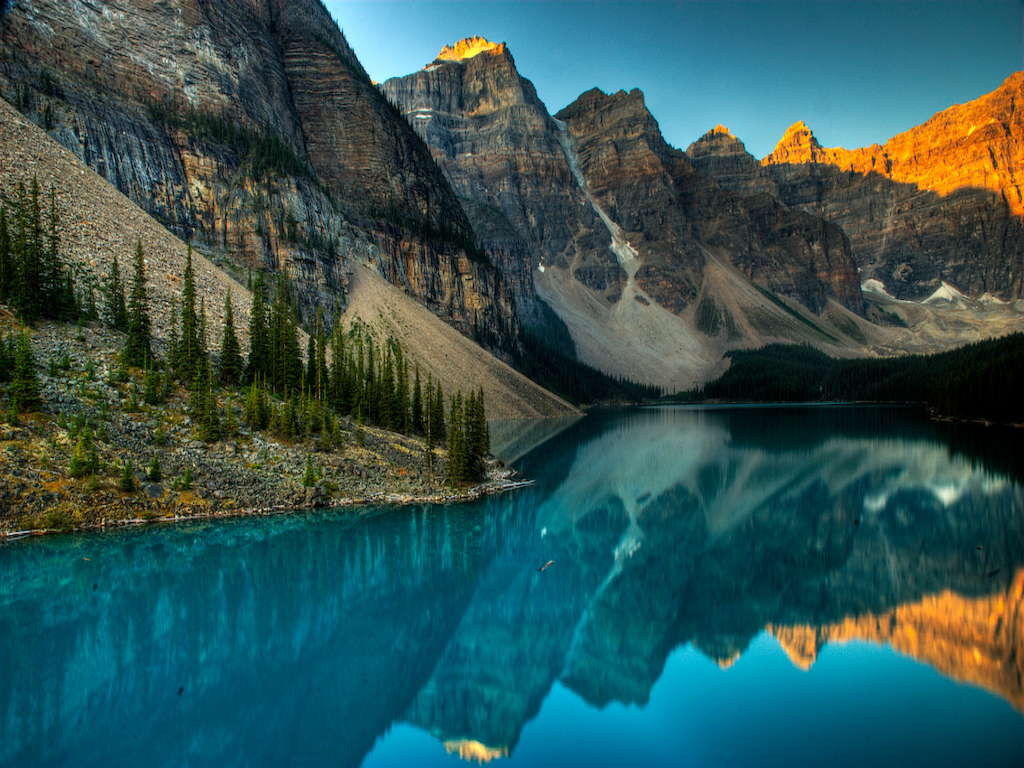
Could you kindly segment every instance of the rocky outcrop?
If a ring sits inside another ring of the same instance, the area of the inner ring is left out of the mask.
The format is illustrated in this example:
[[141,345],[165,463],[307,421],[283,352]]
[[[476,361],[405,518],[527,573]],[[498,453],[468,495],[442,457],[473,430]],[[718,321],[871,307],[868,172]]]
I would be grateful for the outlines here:
[[594,89],[559,113],[576,140],[581,168],[596,199],[623,230],[640,255],[641,263],[636,283],[661,304],[679,314],[694,300],[703,280],[703,246],[711,246],[756,283],[773,292],[791,297],[818,313],[831,297],[858,313],[863,311],[859,283],[842,230],[817,218],[790,211],[767,195],[742,195],[729,191],[700,174],[684,153],[667,145],[639,90],[608,95]]
[[765,193],[778,196],[777,189],[768,172],[753,156],[746,151],[745,145],[724,126],[718,125],[687,148],[685,153],[688,160],[700,174],[714,180],[721,189],[739,192],[746,195],[760,193]]
[[[969,103],[948,108],[924,123],[879,145],[853,150],[823,148],[802,121],[792,126],[763,164],[784,203],[837,223],[847,233],[862,279],[879,279],[896,298],[924,299],[940,287],[943,280],[976,299],[986,293],[1004,300],[1021,298],[1024,275],[1024,150],[1024,117],[1020,106],[1024,92],[1024,72],[1011,75],[997,90]],[[723,183],[734,183],[737,174],[725,168]],[[707,169],[717,179],[717,170]]]
[[[312,0],[292,4],[276,0],[181,1],[156,6],[131,0],[98,5],[31,0],[16,6],[4,17],[0,93],[139,205],[178,234],[243,266],[289,271],[305,309],[343,302],[349,261],[375,262],[381,271],[464,332],[483,326],[496,336],[514,324],[510,296],[486,258],[468,261],[466,247],[473,242],[472,225],[426,148],[371,82],[324,6]],[[416,272],[431,272],[431,280],[401,279]]]

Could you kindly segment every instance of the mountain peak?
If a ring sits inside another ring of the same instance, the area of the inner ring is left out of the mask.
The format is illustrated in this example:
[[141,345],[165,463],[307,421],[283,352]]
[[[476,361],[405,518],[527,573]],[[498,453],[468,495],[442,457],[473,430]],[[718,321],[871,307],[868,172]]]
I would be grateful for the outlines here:
[[767,164],[796,163],[814,162],[818,160],[822,152],[822,147],[806,125],[801,119],[788,128],[772,153],[762,163]]
[[450,46],[446,44],[436,58],[440,61],[462,61],[476,56],[482,53],[493,51],[499,53],[505,50],[505,43],[493,43],[477,35],[469,38],[465,38]]

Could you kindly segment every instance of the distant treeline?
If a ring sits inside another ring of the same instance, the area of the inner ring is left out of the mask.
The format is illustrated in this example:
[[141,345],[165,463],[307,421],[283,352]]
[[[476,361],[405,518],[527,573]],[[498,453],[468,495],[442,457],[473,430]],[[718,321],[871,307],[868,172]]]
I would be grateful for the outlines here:
[[978,342],[945,353],[878,359],[837,360],[811,347],[775,344],[756,350],[731,352],[732,365],[727,372],[703,388],[680,396],[681,401],[710,399],[749,402],[805,402],[828,401],[913,402],[926,404],[941,415],[957,418],[978,418],[1000,422],[1024,422],[1024,334],[1016,333],[1006,337]]

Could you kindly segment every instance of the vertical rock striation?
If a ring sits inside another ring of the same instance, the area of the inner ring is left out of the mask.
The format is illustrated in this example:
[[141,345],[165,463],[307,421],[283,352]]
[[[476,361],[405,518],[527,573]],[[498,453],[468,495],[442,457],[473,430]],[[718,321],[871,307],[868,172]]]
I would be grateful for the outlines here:
[[[722,187],[700,173],[684,153],[667,145],[639,90],[606,95],[595,88],[556,115],[566,123],[576,139],[582,169],[597,200],[621,226],[640,254],[642,265],[637,273],[637,283],[662,305],[679,314],[695,299],[702,283],[705,245],[715,249],[750,279],[776,293],[791,297],[818,313],[832,297],[856,312],[864,311],[856,272],[843,231],[816,217],[790,211],[765,193],[741,194]],[[735,155],[733,148],[726,148],[726,154]],[[765,184],[750,176],[756,186]]]
[[136,0],[118,0],[103,4],[26,0],[4,16],[0,93],[134,201],[177,234],[243,265],[287,270],[306,309],[343,300],[351,260],[369,263],[465,333],[477,327],[508,339],[515,324],[511,295],[485,257],[467,258],[474,238],[470,221],[424,145],[370,81],[338,27],[320,2],[269,0],[181,0],[153,5]]
[[533,312],[534,290],[530,269],[541,262],[573,266],[580,251],[594,247],[595,218],[574,178],[557,137],[558,130],[530,82],[519,74],[507,46],[473,38],[445,47],[437,59],[420,72],[386,81],[381,88],[387,97],[399,105],[450,180],[457,194],[466,201],[475,227],[488,248],[506,254],[501,265],[508,281],[514,286],[521,307],[528,315]]

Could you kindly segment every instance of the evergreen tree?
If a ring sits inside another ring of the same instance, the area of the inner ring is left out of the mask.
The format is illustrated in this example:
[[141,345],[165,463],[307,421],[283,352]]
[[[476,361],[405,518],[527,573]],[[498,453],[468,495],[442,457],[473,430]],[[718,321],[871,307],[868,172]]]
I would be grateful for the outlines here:
[[147,472],[147,478],[152,482],[157,483],[162,480],[162,472],[157,453],[154,451],[152,459]]
[[246,372],[246,379],[251,382],[256,380],[261,375],[265,377],[269,373],[270,361],[270,343],[266,304],[266,288],[262,273],[258,273],[253,286],[249,329],[250,339],[250,348]]
[[484,478],[486,473],[486,460],[490,450],[490,438],[486,418],[483,390],[482,386],[475,395],[471,394],[465,409],[465,422],[464,431],[467,448],[467,476],[473,480],[480,480]]
[[420,435],[424,434],[424,420],[422,392],[419,368],[417,363],[415,373],[412,398],[412,428],[415,433]]
[[447,438],[447,433],[444,412],[444,396],[441,384],[439,382],[435,385],[434,394],[434,403],[431,409],[430,420],[431,422],[430,427],[433,438],[436,444],[440,445],[446,442]]
[[12,268],[11,240],[7,220],[6,208],[0,204],[0,302],[7,301],[13,279]]
[[129,302],[127,308],[128,314],[127,335],[123,352],[126,366],[147,367],[153,360],[151,345],[151,327],[145,283],[144,252],[140,238],[135,251],[133,275]]
[[203,351],[200,345],[199,332],[199,319],[197,315],[196,299],[191,244],[187,251],[187,260],[184,276],[181,303],[181,337],[178,344],[177,357],[177,371],[183,380],[190,382],[198,375]]
[[241,348],[234,328],[233,311],[231,300],[231,290],[229,286],[225,303],[225,322],[224,333],[221,347],[220,362],[218,377],[221,382],[230,385],[235,385],[241,382],[242,366]]
[[106,321],[113,329],[125,331],[128,329],[128,314],[123,283],[121,279],[118,260],[115,254],[108,277],[106,289],[107,295],[107,314]]
[[174,371],[178,371],[178,354],[180,347],[179,316],[177,304],[172,298],[170,309],[170,322],[167,357],[166,363],[169,370]]
[[132,470],[132,464],[131,459],[129,456],[124,462],[120,485],[121,491],[130,492],[135,489],[135,482]]
[[13,376],[9,391],[10,395],[17,403],[18,409],[22,412],[29,412],[41,405],[40,387],[29,334],[27,330],[23,330],[20,335],[15,355]]
[[447,466],[449,481],[455,484],[461,484],[467,480],[467,456],[463,430],[463,408],[461,390],[451,397],[448,424],[447,449]]

